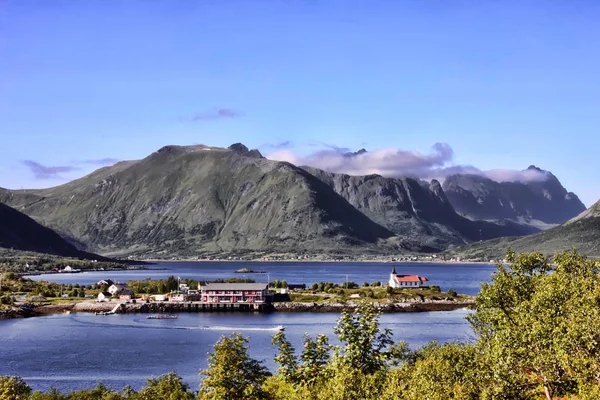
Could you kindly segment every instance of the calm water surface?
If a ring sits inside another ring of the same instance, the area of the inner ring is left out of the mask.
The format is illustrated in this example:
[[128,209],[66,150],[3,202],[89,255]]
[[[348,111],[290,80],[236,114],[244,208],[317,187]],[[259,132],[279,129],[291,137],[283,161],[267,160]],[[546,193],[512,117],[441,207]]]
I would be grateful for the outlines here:
[[[322,333],[333,336],[333,327],[340,314],[326,313],[212,313],[180,314],[177,320],[147,320],[144,315],[121,315],[99,316],[81,313],[16,320],[0,321],[0,375],[20,375],[35,389],[45,390],[51,386],[64,390],[90,388],[100,381],[117,390],[128,384],[139,389],[147,379],[176,370],[195,390],[200,382],[198,371],[206,367],[207,354],[221,335],[239,332],[249,337],[250,352],[253,357],[264,360],[269,368],[276,369],[273,360],[276,350],[271,344],[271,337],[281,326],[285,327],[289,337],[296,348],[300,348],[305,334],[316,335]],[[495,268],[491,265],[471,264],[381,263],[323,263],[301,262],[270,263],[218,262],[170,262],[152,265],[149,270],[98,272],[33,276],[32,279],[68,283],[91,284],[103,279],[111,279],[124,282],[134,279],[161,279],[172,275],[201,280],[245,276],[260,281],[280,279],[292,283],[312,283],[322,281],[342,283],[347,279],[361,284],[365,282],[386,281],[393,266],[399,274],[417,274],[429,277],[431,285],[439,285],[444,290],[453,289],[460,293],[476,295],[482,283],[489,281]],[[384,314],[381,319],[382,326],[393,330],[395,340],[406,340],[414,349],[434,339],[441,342],[474,340],[471,328],[465,320],[466,310],[443,312]],[[235,270],[245,267],[265,271],[269,274],[235,274]]]
[[[270,369],[276,368],[272,360],[277,350],[270,343],[272,335],[282,326],[286,328],[288,336],[296,348],[300,348],[305,332],[313,336],[322,333],[333,336],[333,328],[339,315],[330,313],[272,313],[268,314],[234,313],[210,313],[182,314],[175,320],[147,320],[144,315],[117,315],[103,316],[81,313],[14,320],[0,321],[0,375],[20,375],[35,389],[45,390],[52,386],[64,391],[94,387],[100,380],[110,387],[120,389],[126,385],[140,388],[147,379],[176,370],[195,390],[201,381],[197,371],[206,367],[207,354],[221,335],[239,332],[248,337],[251,356],[264,360]],[[432,340],[444,341],[473,341],[474,337],[470,327],[464,318],[469,311],[457,310],[449,312],[439,312],[384,314],[381,319],[382,327],[392,329],[396,340],[406,340],[414,349]]]
[[[183,279],[212,280],[220,278],[245,277],[259,281],[285,280],[289,283],[303,283],[310,284],[322,281],[342,283],[347,279],[361,285],[365,282],[371,283],[377,281],[387,282],[391,270],[394,266],[398,274],[417,274],[427,277],[432,285],[439,285],[444,291],[451,289],[461,293],[473,295],[477,294],[482,283],[489,281],[495,269],[494,265],[480,264],[391,263],[334,262],[326,263],[304,262],[168,262],[149,266],[150,270],[136,271],[104,271],[70,274],[54,274],[29,277],[35,280],[46,280],[61,283],[76,283],[88,285],[103,279],[111,279],[122,282],[133,280],[150,278],[155,279],[164,279],[172,275],[179,276]],[[267,272],[268,274],[236,274],[235,270],[245,268]]]

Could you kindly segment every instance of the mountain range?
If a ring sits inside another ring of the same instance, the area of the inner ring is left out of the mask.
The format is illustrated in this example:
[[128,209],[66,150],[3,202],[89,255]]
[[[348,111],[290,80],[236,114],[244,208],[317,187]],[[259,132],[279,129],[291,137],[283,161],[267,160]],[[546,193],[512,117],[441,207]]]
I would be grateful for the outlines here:
[[[423,251],[432,252],[485,239],[532,234],[541,231],[525,218],[551,224],[564,222],[579,213],[576,196],[568,193],[557,180],[549,179],[548,189],[543,181],[536,185],[521,184],[533,193],[550,193],[549,205],[520,200],[522,190],[496,189],[510,186],[486,180],[473,184],[479,177],[457,175],[442,185],[436,180],[426,184],[411,178],[386,178],[378,175],[350,176],[265,159],[258,150],[251,150],[237,142],[228,148],[205,146],[167,146],[141,160],[119,162],[113,166],[102,168],[85,177],[54,188],[39,190],[0,190],[0,202],[10,206],[52,229],[78,249],[114,256],[161,257],[173,256],[190,257],[202,254],[269,253],[367,253]],[[514,203],[513,213],[487,206],[498,192]],[[472,197],[479,206],[470,207]]]
[[455,210],[460,214],[468,218],[476,220],[510,220],[539,227],[550,227],[563,223],[587,209],[575,194],[566,190],[552,173],[531,165],[525,172],[532,172],[539,178],[523,182],[497,182],[479,175],[465,174],[452,175],[446,178],[443,185],[443,189]]
[[468,258],[499,259],[505,255],[508,247],[518,253],[535,251],[539,251],[545,254],[556,254],[557,252],[575,249],[582,254],[594,257],[600,257],[600,200],[585,211],[561,225],[530,236],[502,238],[476,243],[450,251],[450,254],[457,255]]

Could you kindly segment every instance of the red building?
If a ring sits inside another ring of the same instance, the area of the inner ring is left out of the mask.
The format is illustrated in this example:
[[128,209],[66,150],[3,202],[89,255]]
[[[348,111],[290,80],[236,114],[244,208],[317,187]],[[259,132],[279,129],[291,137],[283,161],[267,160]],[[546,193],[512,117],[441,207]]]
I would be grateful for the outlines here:
[[201,287],[201,301],[207,303],[266,303],[271,301],[271,296],[269,293],[267,283],[210,283]]

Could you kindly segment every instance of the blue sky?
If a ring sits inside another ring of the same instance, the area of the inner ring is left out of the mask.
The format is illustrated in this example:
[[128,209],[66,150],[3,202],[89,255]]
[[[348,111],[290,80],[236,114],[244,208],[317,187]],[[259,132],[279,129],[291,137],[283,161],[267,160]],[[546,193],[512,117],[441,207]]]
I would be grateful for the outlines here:
[[396,149],[428,155],[434,143],[448,143],[454,156],[444,160],[444,167],[472,165],[480,169],[523,169],[532,164],[554,172],[568,189],[578,194],[587,206],[599,199],[600,99],[600,1],[334,1],[265,1],[60,1],[0,0],[0,186],[14,188],[53,186],[82,175],[114,159],[142,158],[164,145],[203,143],[222,147],[240,141],[267,154],[275,149],[267,145],[290,141],[293,154],[305,156],[326,144],[351,149]]

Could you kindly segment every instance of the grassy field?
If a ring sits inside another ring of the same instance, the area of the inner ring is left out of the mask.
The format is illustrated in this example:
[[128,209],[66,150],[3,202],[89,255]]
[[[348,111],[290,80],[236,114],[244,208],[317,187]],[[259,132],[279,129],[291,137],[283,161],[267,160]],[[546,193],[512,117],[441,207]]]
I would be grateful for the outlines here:
[[[459,294],[452,292],[441,292],[435,287],[403,289],[393,289],[389,293],[387,287],[363,287],[351,289],[335,288],[321,292],[310,290],[298,291],[289,295],[293,302],[337,303],[343,303],[350,300],[366,299],[376,302],[384,301],[395,302],[399,302],[415,300],[440,300],[444,299],[465,300],[471,299],[474,297]],[[358,298],[351,295],[358,295]]]

